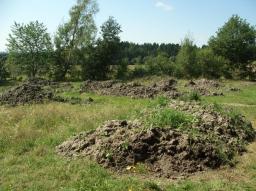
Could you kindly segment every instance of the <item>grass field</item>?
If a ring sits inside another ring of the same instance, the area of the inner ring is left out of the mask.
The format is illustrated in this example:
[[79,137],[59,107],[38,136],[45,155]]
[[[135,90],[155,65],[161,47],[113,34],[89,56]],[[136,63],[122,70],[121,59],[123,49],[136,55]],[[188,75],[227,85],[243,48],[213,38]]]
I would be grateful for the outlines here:
[[[199,173],[184,180],[172,180],[151,178],[147,173],[143,174],[143,169],[140,173],[134,174],[118,174],[105,169],[92,161],[82,158],[75,160],[69,160],[56,155],[55,151],[55,147],[71,136],[79,132],[97,128],[103,121],[114,119],[126,119],[133,114],[134,110],[140,110],[155,101],[154,100],[140,99],[132,99],[124,97],[100,96],[92,94],[80,94],[75,92],[65,92],[61,94],[66,97],[73,96],[86,97],[90,96],[95,100],[93,103],[85,105],[75,105],[56,103],[51,103],[35,105],[30,105],[14,107],[0,106],[0,191],[14,190],[71,191],[80,191],[84,190],[93,191],[154,191],[162,190],[173,191],[188,190],[201,191],[208,190],[256,190],[256,143],[253,143],[248,146],[248,152],[242,156],[237,156],[238,163],[234,168],[224,167],[222,169]],[[243,91],[237,92],[225,91],[225,96],[215,97],[203,97],[201,102],[208,103],[217,103],[227,107],[231,107],[243,114],[256,126],[256,84],[247,82],[235,81],[227,81],[225,85],[239,88]],[[0,91],[3,91],[6,87],[0,87]],[[77,82],[74,87],[80,87]]]

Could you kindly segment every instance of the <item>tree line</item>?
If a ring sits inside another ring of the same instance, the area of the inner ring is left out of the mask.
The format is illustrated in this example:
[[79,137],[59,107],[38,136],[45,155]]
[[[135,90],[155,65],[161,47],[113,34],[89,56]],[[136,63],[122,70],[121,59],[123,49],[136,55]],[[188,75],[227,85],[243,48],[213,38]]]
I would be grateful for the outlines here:
[[122,42],[120,38],[121,26],[114,17],[110,17],[101,25],[99,35],[96,34],[98,30],[95,24],[94,19],[95,14],[99,11],[96,0],[78,0],[76,4],[69,10],[69,19],[58,27],[56,33],[52,39],[45,25],[37,21],[33,21],[27,24],[14,23],[11,29],[7,45],[8,53],[0,53],[0,80],[4,81],[7,77],[16,78],[19,76],[25,75],[29,78],[43,77],[58,81],[71,80],[84,80],[88,79],[97,80],[103,80],[113,78],[124,79],[149,75],[168,75],[180,78],[196,78],[200,77],[211,78],[221,78],[219,77],[256,80],[256,29],[245,20],[234,14],[209,40],[208,44],[198,48],[190,37],[185,37],[180,45],[171,43],[165,44],[150,43],[138,44],[127,42]]

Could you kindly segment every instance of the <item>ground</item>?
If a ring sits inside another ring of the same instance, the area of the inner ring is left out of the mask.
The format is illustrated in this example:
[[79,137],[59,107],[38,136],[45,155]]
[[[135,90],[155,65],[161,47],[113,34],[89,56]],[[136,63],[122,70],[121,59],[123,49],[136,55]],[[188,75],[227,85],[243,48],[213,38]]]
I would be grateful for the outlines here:
[[[246,154],[236,157],[237,163],[234,168],[224,167],[220,169],[198,173],[186,179],[173,180],[162,178],[151,178],[149,174],[144,170],[143,166],[139,167],[136,173],[118,174],[105,169],[94,162],[87,159],[81,158],[74,160],[69,160],[56,154],[55,147],[60,144],[71,136],[83,131],[94,129],[107,120],[116,119],[127,119],[132,114],[134,110],[140,110],[153,101],[149,99],[134,99],[126,97],[102,96],[87,93],[79,94],[80,83],[72,83],[75,89],[63,91],[60,95],[68,97],[80,97],[85,98],[92,97],[95,101],[91,104],[79,105],[72,105],[68,103],[50,103],[12,107],[0,105],[0,190],[63,190],[67,191],[80,190],[93,190],[97,191],[104,190],[128,191],[147,190],[196,190],[255,190],[256,186],[256,141],[247,147],[248,151]],[[230,107],[235,109],[243,114],[256,126],[256,84],[251,82],[241,81],[225,81],[226,87],[224,90],[224,96],[215,96],[202,97],[202,102],[206,103],[216,103]],[[140,79],[139,82],[144,83],[149,83],[149,81],[159,81],[158,77],[151,79]],[[241,89],[241,91],[228,91],[228,87],[235,87]],[[186,80],[181,80],[178,84],[182,90]],[[0,91],[9,88],[10,83],[0,87]]]

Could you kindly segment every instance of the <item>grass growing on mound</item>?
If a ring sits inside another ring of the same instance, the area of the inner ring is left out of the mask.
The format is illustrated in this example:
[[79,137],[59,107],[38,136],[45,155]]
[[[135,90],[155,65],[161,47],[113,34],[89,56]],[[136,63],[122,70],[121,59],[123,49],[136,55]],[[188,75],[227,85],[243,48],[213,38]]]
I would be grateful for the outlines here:
[[170,101],[167,97],[160,96],[153,100],[146,106],[144,110],[140,110],[135,112],[135,116],[131,117],[133,118],[137,118],[141,121],[142,121],[146,129],[147,128],[157,127],[164,128],[182,129],[184,130],[190,128],[192,123],[196,122],[196,118],[193,116],[180,111],[178,111],[169,107],[168,106],[168,105]]
[[170,127],[175,129],[180,128],[181,128],[188,125],[193,122],[193,116],[188,115],[182,112],[177,111],[173,109],[165,108],[159,108],[161,109],[156,109],[151,113],[147,116],[145,120],[146,126],[155,127]]

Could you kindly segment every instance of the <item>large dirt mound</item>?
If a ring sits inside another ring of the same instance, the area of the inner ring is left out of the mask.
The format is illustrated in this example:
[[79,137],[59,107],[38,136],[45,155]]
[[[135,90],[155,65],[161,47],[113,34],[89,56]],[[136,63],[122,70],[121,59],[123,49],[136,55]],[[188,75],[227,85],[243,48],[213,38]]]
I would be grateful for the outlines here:
[[25,83],[5,92],[0,96],[0,103],[2,104],[15,105],[20,105],[34,103],[41,103],[46,100],[52,99],[53,97],[53,93],[49,90],[44,89],[44,86],[49,85],[50,81],[38,80],[33,80]]
[[63,103],[78,104],[83,105],[91,103],[94,101],[91,97],[82,99],[78,97],[71,97],[67,98],[55,95],[55,93],[57,93],[69,91],[74,88],[71,83],[61,83],[53,82],[48,80],[40,79],[34,79],[26,82],[20,85],[5,92],[1,95],[0,96],[0,104],[5,105],[9,105],[14,106],[19,105],[30,104],[43,103],[49,101],[51,101]]
[[92,92],[97,93],[101,95],[109,95],[122,96],[126,96],[134,98],[153,98],[159,95],[164,95],[167,97],[172,98],[176,98],[180,96],[176,88],[177,81],[173,79],[168,79],[170,80],[159,81],[161,82],[157,83],[147,86],[137,83],[123,83],[119,81],[112,81],[114,80],[106,81],[91,81],[89,80],[84,82],[84,83],[81,87],[81,92]]
[[219,81],[213,80],[204,79],[200,79],[198,80],[190,80],[185,86],[185,87],[189,87],[192,90],[197,92],[201,95],[206,96],[223,96],[223,92],[221,91],[221,87],[223,86]]
[[241,116],[237,116],[234,120],[232,117],[224,116],[210,108],[205,108],[196,104],[181,102],[173,102],[169,108],[177,108],[181,111],[188,112],[193,115],[198,119],[186,130],[176,129],[169,127],[162,128],[158,127],[144,128],[142,123],[138,121],[117,121],[119,120],[108,121],[94,131],[81,133],[60,145],[56,148],[58,153],[64,156],[70,157],[81,156],[87,156],[96,161],[104,167],[111,168],[118,171],[122,171],[136,167],[136,163],[144,163],[150,171],[156,175],[170,178],[182,175],[188,175],[195,172],[204,170],[209,168],[214,169],[230,162],[236,153],[241,153],[245,150],[242,145],[255,139],[255,133],[251,125]]

